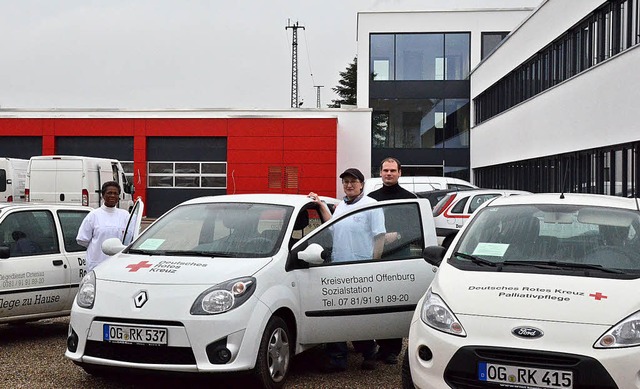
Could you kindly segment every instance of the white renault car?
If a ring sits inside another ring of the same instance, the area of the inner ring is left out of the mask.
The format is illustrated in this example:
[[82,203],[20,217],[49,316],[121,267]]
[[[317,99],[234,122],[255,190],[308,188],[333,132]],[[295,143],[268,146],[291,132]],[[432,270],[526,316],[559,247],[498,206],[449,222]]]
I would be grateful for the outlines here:
[[[413,310],[434,277],[434,268],[423,261],[422,252],[425,247],[436,244],[435,231],[428,199],[398,200],[371,204],[321,224],[316,203],[301,195],[256,194],[207,197],[188,201],[174,208],[153,223],[126,249],[117,240],[104,242],[103,251],[110,253],[120,252],[84,277],[72,310],[66,356],[90,373],[103,373],[105,368],[206,373],[252,371],[262,387],[281,387],[285,382],[292,356],[320,343],[353,340],[395,338],[407,336]],[[361,222],[369,212],[384,213],[385,220],[400,217],[404,222],[401,228],[392,231],[387,227],[382,258],[331,263],[332,232],[337,224]]]
[[448,250],[438,246],[425,248],[425,259],[439,269],[431,286],[419,304],[412,320],[403,373],[403,387],[434,388],[577,388],[622,389],[640,388],[640,238],[640,206],[637,199],[585,194],[536,194],[525,196],[499,197],[488,201],[472,216]]

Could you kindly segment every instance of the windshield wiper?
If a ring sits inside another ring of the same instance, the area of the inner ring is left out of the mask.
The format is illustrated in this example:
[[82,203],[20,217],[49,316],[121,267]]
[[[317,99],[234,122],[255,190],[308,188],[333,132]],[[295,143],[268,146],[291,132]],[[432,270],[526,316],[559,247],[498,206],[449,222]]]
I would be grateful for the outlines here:
[[189,250],[155,250],[133,249],[129,249],[128,253],[136,254],[155,255],[180,256],[190,256],[213,257],[232,257],[232,255],[228,253],[216,252]]
[[478,265],[483,265],[487,266],[496,267],[496,263],[489,261],[485,259],[468,254],[460,252],[454,252],[454,254],[452,255],[462,258],[467,259]]
[[501,263],[501,265],[518,265],[531,266],[543,268],[547,268],[551,267],[565,269],[575,269],[596,270],[609,273],[618,274],[626,274],[625,272],[617,269],[608,268],[601,265],[568,262],[556,261],[506,261]]
[[125,252],[133,254],[156,255],[163,255],[164,253],[164,251],[153,250],[137,249],[129,249]]

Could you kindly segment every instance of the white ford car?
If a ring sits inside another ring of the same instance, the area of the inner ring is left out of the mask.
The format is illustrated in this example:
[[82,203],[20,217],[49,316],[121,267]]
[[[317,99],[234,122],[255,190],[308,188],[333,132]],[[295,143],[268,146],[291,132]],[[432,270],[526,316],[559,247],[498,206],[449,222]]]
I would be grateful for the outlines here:
[[[104,243],[103,250],[110,253],[123,250],[85,276],[72,310],[66,356],[90,373],[103,373],[106,367],[181,372],[225,372],[252,371],[262,387],[281,387],[285,382],[292,356],[320,343],[350,340],[406,337],[413,310],[434,276],[433,267],[425,263],[422,254],[424,247],[437,244],[430,204],[426,199],[400,200],[371,204],[320,225],[316,203],[301,195],[258,194],[207,197],[186,201],[156,220],[127,248],[112,240]],[[386,225],[385,246],[381,259],[364,259],[331,263],[332,232],[337,223],[359,223],[367,212],[384,212]],[[399,227],[390,222],[395,218],[403,221]]]
[[419,304],[412,320],[407,351],[403,368],[403,387],[434,388],[577,388],[622,389],[640,388],[640,268],[640,205],[637,199],[585,194],[535,194],[524,196],[500,197],[487,201],[469,220],[447,250],[438,246],[425,248],[425,259],[439,269],[431,286]]

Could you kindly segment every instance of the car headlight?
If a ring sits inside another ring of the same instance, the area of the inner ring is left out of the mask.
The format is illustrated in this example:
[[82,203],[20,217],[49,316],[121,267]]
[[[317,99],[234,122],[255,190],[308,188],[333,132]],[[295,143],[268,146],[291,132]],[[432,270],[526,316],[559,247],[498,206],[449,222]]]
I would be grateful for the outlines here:
[[599,338],[594,345],[594,348],[617,348],[637,346],[640,345],[640,310],[624,319],[622,321],[615,325]]
[[466,332],[456,317],[441,298],[436,294],[432,293],[431,289],[429,289],[425,297],[421,310],[421,318],[424,323],[437,330],[457,336],[466,337]]
[[95,273],[91,271],[84,276],[80,283],[79,289],[76,298],[77,305],[83,308],[92,309],[95,300],[96,286]]
[[210,315],[223,313],[238,307],[248,300],[255,290],[256,279],[252,277],[244,277],[227,281],[223,283],[214,286],[206,290],[200,294],[193,304],[190,311],[191,315]]

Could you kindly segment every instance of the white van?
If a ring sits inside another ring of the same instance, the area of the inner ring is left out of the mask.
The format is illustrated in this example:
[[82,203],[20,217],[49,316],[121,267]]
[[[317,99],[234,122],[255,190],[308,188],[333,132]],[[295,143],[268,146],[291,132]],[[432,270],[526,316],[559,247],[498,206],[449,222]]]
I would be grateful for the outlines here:
[[0,202],[25,202],[25,186],[27,166],[29,161],[25,159],[7,158],[0,158]]
[[74,204],[88,206],[95,208],[101,206],[101,187],[104,182],[111,181],[117,181],[123,189],[118,207],[122,209],[129,210],[133,205],[132,195],[134,191],[133,185],[128,182],[121,164],[118,160],[112,159],[78,156],[70,156],[54,155],[52,156],[35,156],[30,159],[27,171],[26,195],[27,201]]
[[[413,193],[444,189],[471,189],[478,187],[464,180],[452,177],[436,176],[401,176],[398,181],[399,185],[405,189]],[[383,183],[381,177],[374,177],[366,179],[364,186],[364,193],[367,194],[382,187]]]

